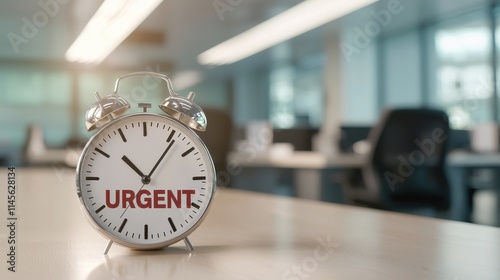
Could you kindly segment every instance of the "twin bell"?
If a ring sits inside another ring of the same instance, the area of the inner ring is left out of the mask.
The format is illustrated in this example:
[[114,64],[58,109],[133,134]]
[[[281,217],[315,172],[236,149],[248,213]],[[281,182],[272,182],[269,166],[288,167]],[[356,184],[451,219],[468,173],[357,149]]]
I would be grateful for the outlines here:
[[171,80],[164,74],[153,72],[135,72],[120,76],[116,81],[113,93],[103,98],[100,97],[98,93],[95,93],[96,102],[94,102],[88,110],[85,117],[87,131],[90,131],[101,127],[122,115],[130,109],[131,105],[122,97],[118,95],[120,81],[125,78],[137,76],[152,76],[164,80],[167,84],[168,91],[170,96],[159,104],[159,108],[169,116],[179,121],[190,128],[200,131],[205,131],[207,126],[207,119],[202,109],[197,104],[193,102],[195,96],[195,92],[190,92],[187,97],[181,96],[174,91]]

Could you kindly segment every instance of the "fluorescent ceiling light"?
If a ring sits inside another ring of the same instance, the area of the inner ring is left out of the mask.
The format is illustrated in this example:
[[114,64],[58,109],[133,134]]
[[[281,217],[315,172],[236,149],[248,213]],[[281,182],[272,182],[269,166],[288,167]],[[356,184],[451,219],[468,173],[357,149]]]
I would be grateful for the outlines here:
[[145,18],[147,18],[163,0],[105,0],[94,15],[90,20],[81,33],[65,54],[67,60],[73,62],[98,64],[103,60],[141,24]]
[[379,0],[307,0],[260,24],[204,52],[198,56],[198,61],[204,65],[221,65],[233,63],[311,30],[373,3]]

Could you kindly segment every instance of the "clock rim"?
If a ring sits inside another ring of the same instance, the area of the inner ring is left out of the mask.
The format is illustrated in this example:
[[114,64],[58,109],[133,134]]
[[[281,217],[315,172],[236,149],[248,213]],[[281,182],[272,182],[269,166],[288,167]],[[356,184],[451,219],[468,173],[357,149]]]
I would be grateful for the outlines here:
[[[133,114],[122,116],[113,120],[101,128],[87,142],[79,158],[76,170],[76,180],[77,194],[81,210],[92,227],[103,236],[113,242],[132,249],[145,250],[153,250],[167,247],[178,242],[187,237],[199,227],[206,217],[210,209],[217,189],[216,178],[216,172],[212,157],[208,149],[205,144],[197,134],[193,130],[172,117],[153,113],[137,113]],[[209,167],[211,169],[213,176],[211,183],[212,183],[212,188],[207,207],[200,217],[186,232],[175,238],[162,242],[147,244],[141,244],[128,242],[121,239],[99,225],[92,216],[84,201],[81,188],[80,176],[85,154],[86,155],[91,144],[104,130],[122,120],[135,117],[140,117],[142,116],[151,116],[166,119],[186,129],[191,135],[194,140],[201,144],[201,148],[207,154]]]

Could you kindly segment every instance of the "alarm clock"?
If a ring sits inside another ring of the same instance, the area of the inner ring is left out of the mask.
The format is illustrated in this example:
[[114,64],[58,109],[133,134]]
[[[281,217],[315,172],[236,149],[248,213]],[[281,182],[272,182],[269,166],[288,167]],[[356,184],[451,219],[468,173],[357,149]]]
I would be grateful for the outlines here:
[[[174,91],[171,80],[164,74],[152,72],[136,72],[121,76],[116,80],[113,93],[103,98],[95,94],[96,101],[87,112],[85,117],[86,127],[89,131],[99,129],[86,145],[78,161],[76,182],[79,201],[82,209],[91,225],[109,241],[104,251],[106,255],[112,244],[116,243],[134,249],[148,250],[162,248],[183,240],[190,251],[194,249],[187,237],[203,222],[216,190],[216,180],[214,164],[206,146],[193,130],[204,131],[207,125],[205,114],[199,106],[193,102],[195,94],[191,93],[185,98]],[[147,111],[152,106],[148,103],[138,103],[143,112],[132,114],[124,114],[132,107],[123,97],[119,96],[119,84],[122,79],[135,76],[149,76],[161,79],[166,82],[169,95],[158,107],[166,114],[154,114]]]

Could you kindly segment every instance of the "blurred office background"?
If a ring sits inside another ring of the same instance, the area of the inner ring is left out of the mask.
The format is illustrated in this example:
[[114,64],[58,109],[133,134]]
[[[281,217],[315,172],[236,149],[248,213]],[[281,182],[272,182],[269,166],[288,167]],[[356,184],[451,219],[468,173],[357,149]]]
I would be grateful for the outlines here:
[[[119,75],[135,71],[155,71],[170,74],[178,92],[185,95],[191,90],[197,93],[197,103],[207,111],[209,125],[205,137],[211,144],[218,171],[227,171],[219,178],[221,185],[282,195],[299,196],[331,202],[347,203],[342,191],[345,177],[355,173],[359,166],[340,168],[323,168],[318,174],[297,176],[296,169],[311,169],[307,166],[279,167],[258,159],[271,154],[284,158],[297,151],[309,151],[317,153],[304,160],[335,159],[336,155],[366,156],[370,147],[367,135],[387,108],[430,108],[442,110],[449,118],[450,129],[447,154],[460,150],[480,154],[471,147],[471,130],[497,144],[482,150],[490,155],[498,153],[498,130],[496,125],[500,121],[498,72],[500,65],[500,5],[490,0],[381,0],[236,62],[223,65],[203,65],[198,58],[201,53],[303,2],[299,0],[165,0],[113,51],[99,64],[89,64],[67,61],[65,53],[103,1],[64,0],[14,1],[1,0],[0,7],[0,162],[4,165],[45,165],[55,168],[72,167],[82,146],[92,134],[85,129],[84,114],[94,100],[93,93],[98,90],[103,96],[112,92],[115,80]],[[467,221],[495,225],[497,217],[495,188],[499,185],[494,164],[480,168],[467,168],[465,179],[459,182],[474,190],[466,194],[471,200],[471,217]],[[121,92],[134,108],[140,102],[160,103],[168,94],[161,83],[140,87],[143,79],[126,81]],[[57,154],[30,161],[29,153],[38,145]],[[227,161],[228,156],[247,153],[252,146],[255,162]],[[257,144],[251,142],[252,127],[266,136]],[[316,190],[314,196],[301,189],[308,186]],[[451,192],[456,184],[449,179]],[[99,46],[100,39],[92,43]]]

